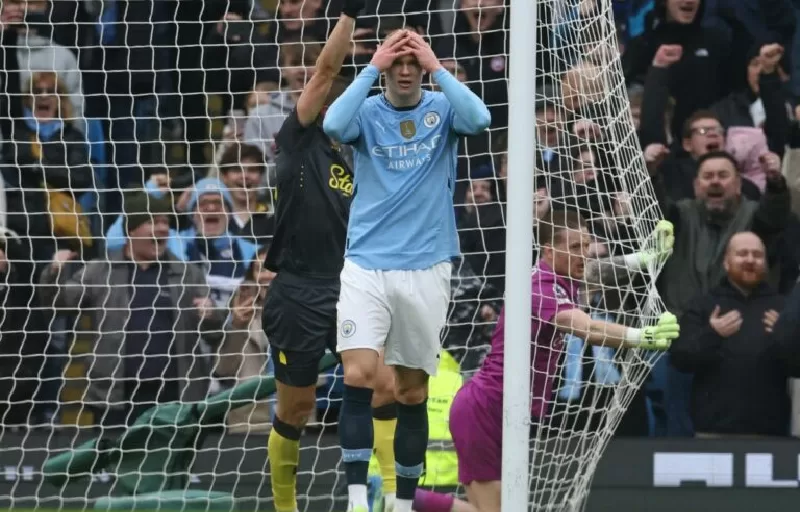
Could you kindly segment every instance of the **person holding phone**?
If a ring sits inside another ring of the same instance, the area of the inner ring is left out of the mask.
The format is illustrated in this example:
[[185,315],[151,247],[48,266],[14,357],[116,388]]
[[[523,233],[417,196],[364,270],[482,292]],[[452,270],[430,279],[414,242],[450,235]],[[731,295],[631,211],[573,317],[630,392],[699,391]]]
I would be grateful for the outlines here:
[[[269,356],[268,340],[262,328],[261,319],[264,301],[270,284],[275,277],[275,273],[265,269],[262,263],[266,256],[266,250],[262,250],[252,263],[247,275],[232,297],[230,305],[230,314],[226,327],[226,335],[219,349],[215,374],[220,377],[232,378],[239,382],[272,371],[272,366]],[[272,420],[273,410],[267,400],[240,407],[231,411],[227,417],[228,432],[266,432]]]

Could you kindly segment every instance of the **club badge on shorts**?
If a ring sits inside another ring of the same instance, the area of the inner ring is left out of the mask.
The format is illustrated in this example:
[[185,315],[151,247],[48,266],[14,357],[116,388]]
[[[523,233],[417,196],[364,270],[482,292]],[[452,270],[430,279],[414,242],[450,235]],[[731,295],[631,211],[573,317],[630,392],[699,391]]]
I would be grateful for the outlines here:
[[345,320],[340,327],[340,334],[343,338],[347,338],[352,337],[356,330],[356,327],[354,322],[350,320]]
[[409,139],[416,135],[416,128],[415,124],[413,120],[405,120],[400,123],[400,133],[404,138]]

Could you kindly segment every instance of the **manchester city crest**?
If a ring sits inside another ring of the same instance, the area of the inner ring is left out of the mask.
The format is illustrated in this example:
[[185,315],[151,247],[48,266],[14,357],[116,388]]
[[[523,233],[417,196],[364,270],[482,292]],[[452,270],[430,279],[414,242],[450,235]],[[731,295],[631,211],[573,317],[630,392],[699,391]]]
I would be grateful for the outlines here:
[[349,338],[355,333],[356,327],[354,322],[350,320],[345,320],[340,327],[340,333],[343,338]]
[[438,113],[434,111],[427,112],[423,120],[424,124],[427,128],[432,128],[436,126],[440,123],[440,117]]

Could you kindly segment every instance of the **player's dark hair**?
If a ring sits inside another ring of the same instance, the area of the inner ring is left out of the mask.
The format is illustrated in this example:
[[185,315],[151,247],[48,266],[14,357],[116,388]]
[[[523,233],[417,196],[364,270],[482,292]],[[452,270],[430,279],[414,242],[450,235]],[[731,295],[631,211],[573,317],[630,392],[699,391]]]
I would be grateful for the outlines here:
[[260,167],[260,172],[264,173],[265,169],[264,164],[265,160],[263,155],[259,148],[250,144],[236,142],[229,145],[224,151],[221,157],[219,165],[219,169],[222,174],[232,169],[241,169],[241,163],[244,161],[256,162]]
[[729,161],[733,166],[737,174],[740,174],[740,170],[739,165],[735,158],[729,153],[725,151],[711,151],[699,157],[696,162],[696,175],[704,163],[709,160],[718,159],[724,159]]
[[561,236],[564,231],[586,229],[586,222],[581,214],[573,210],[561,210],[552,210],[539,221],[538,226],[538,241],[540,246],[551,245],[560,240]]

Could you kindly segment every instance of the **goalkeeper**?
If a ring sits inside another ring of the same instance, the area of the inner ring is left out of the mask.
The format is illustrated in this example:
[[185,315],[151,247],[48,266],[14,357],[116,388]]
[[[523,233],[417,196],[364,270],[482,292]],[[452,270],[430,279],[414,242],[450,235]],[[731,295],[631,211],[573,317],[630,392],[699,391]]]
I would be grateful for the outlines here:
[[[585,261],[592,240],[582,217],[577,213],[555,210],[540,222],[539,242],[543,252],[532,273],[532,317],[533,363],[531,415],[533,423],[548,416],[547,405],[551,398],[564,334],[572,334],[594,345],[664,351],[679,336],[679,328],[675,315],[663,312],[655,326],[639,329],[593,319],[579,308],[577,297],[581,282],[601,280],[618,286],[623,275],[643,269],[651,263],[663,262],[670,254],[674,242],[673,227],[668,221],[661,221],[649,240],[655,242],[645,251],[616,258]],[[503,404],[504,313],[502,311],[492,338],[491,350],[478,373],[458,391],[450,412],[450,428],[458,458],[460,482],[465,486],[470,504],[481,512],[499,512],[501,501],[501,465]],[[442,509],[421,502],[415,504],[415,512],[438,512]]]
[[[339,274],[343,265],[347,225],[353,190],[352,172],[339,150],[321,130],[321,118],[324,110],[346,87],[338,75],[345,57],[349,51],[357,14],[364,7],[364,0],[345,0],[341,16],[317,60],[315,72],[302,91],[295,108],[285,120],[276,136],[277,154],[277,189],[276,228],[265,267],[277,274],[265,301],[262,324],[271,346],[277,384],[277,408],[268,443],[271,481],[276,512],[293,512],[297,510],[296,479],[301,431],[316,404],[316,387],[319,361],[327,349],[336,350],[336,305],[339,295]],[[382,406],[374,408],[375,449],[381,468],[387,501],[391,500],[395,484],[393,442],[396,409],[391,392],[391,372],[383,366],[382,393],[376,393],[373,404]]]

